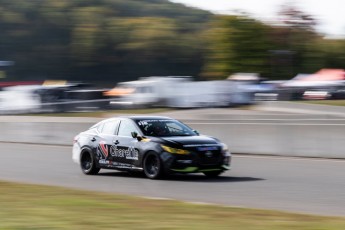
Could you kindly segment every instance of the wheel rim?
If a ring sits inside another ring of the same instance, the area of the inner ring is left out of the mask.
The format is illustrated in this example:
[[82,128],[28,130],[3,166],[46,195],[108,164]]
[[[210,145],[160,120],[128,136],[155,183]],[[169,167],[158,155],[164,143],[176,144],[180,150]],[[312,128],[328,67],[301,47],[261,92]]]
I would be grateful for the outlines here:
[[82,158],[81,164],[83,169],[86,171],[90,169],[91,169],[92,165],[92,161],[90,156],[89,154],[85,154]]
[[157,175],[159,170],[159,164],[158,159],[157,157],[152,155],[153,156],[150,156],[146,159],[145,164],[145,170],[150,177],[153,177]]

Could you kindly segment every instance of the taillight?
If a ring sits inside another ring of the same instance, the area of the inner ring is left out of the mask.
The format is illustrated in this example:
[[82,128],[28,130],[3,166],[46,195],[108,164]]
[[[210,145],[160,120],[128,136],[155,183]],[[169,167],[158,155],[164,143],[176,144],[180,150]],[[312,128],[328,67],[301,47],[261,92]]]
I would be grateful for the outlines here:
[[79,138],[79,135],[78,135],[76,136],[75,136],[73,140],[73,144],[77,142]]

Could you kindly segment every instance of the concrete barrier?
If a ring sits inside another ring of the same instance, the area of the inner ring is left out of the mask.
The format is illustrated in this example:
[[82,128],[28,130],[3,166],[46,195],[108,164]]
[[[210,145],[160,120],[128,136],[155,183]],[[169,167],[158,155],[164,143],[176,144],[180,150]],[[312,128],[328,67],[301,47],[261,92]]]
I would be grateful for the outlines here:
[[0,137],[0,142],[12,142],[27,143],[44,144],[67,145],[72,145],[74,136],[80,132],[85,130],[97,122],[101,120],[100,118],[82,118],[60,117],[47,117],[35,116],[31,117],[11,116],[0,116],[0,130],[2,131],[2,135]]
[[276,111],[294,113],[294,112],[298,113],[311,114],[325,115],[332,116],[345,117],[345,106],[336,106],[328,105],[316,104],[306,103],[306,101],[295,102],[285,101],[268,101],[264,102],[261,102],[257,104],[256,109],[262,110],[265,111]]
[[192,125],[202,132],[219,138],[223,141],[228,144],[233,153],[254,154],[262,154],[286,156],[318,157],[329,158],[345,158],[345,150],[343,146],[345,142],[345,125],[319,125],[315,124],[311,125],[297,124],[266,124],[219,124],[215,125],[203,124],[198,124]]
[[[194,120],[186,120],[186,123],[201,133],[217,137],[229,146],[233,153],[252,154],[262,154],[286,156],[320,157],[329,158],[345,158],[345,151],[343,145],[345,142],[345,124],[314,124],[292,123],[246,123],[214,122],[216,123]],[[87,129],[102,118],[54,118],[38,117],[30,119],[19,119],[15,120],[7,119],[0,119],[0,128],[2,132],[0,139],[1,142],[14,142],[44,144],[63,145],[72,146],[73,138],[76,134]]]

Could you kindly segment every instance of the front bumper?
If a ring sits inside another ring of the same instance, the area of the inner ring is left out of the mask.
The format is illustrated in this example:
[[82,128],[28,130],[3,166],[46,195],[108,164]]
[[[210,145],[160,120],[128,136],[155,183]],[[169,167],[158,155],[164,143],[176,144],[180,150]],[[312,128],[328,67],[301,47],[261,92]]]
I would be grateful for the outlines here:
[[172,154],[164,151],[161,155],[161,159],[163,163],[166,173],[195,173],[199,172],[220,171],[225,171],[231,169],[231,153],[225,156],[221,156],[217,159],[210,159],[210,162],[205,161],[200,159],[196,154],[184,155],[180,155]]
[[170,172],[183,173],[193,173],[202,172],[219,171],[223,171],[230,170],[230,166],[224,165],[220,165],[222,166],[214,166],[209,168],[201,167],[187,167],[180,169],[176,169],[172,168],[169,170]]

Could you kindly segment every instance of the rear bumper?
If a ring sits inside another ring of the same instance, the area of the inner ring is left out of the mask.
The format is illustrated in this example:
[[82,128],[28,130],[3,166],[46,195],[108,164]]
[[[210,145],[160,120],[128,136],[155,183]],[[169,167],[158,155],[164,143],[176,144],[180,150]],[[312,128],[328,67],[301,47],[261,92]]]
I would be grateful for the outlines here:
[[81,149],[78,144],[79,143],[75,143],[73,146],[72,153],[72,158],[73,162],[78,163],[76,164],[80,164],[80,157]]

